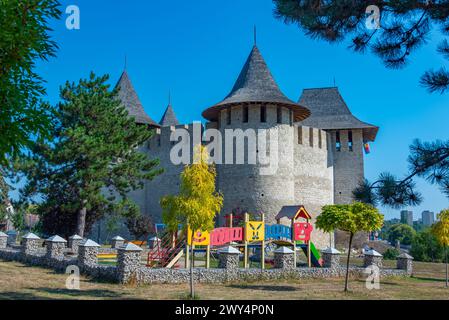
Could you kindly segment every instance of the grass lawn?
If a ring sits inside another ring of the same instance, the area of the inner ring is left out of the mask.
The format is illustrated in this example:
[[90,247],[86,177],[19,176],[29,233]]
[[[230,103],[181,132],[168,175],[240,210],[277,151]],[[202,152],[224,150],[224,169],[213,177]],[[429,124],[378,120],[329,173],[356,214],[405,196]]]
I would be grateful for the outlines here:
[[[257,299],[371,299],[449,299],[449,289],[445,289],[444,272],[444,264],[423,263],[415,262],[415,275],[411,278],[392,278],[382,281],[380,290],[366,290],[364,280],[351,280],[350,284],[351,292],[347,294],[342,293],[343,279],[317,280],[288,280],[275,282],[233,283],[218,285],[199,284],[195,286],[201,299],[240,299],[244,300]],[[105,283],[97,283],[82,277],[79,291],[66,290],[65,285],[66,276],[47,269],[26,266],[15,262],[6,262],[0,261],[0,299],[182,299],[188,293],[188,284],[176,285],[149,285],[136,287]],[[384,263],[393,265],[395,261]]]

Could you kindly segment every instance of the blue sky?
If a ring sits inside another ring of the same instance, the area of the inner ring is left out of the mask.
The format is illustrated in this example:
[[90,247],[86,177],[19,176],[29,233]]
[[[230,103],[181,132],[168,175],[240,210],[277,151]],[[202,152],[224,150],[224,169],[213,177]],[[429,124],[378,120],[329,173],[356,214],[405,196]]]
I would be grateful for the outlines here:
[[[347,49],[347,43],[334,45],[308,38],[296,26],[284,24],[273,17],[273,3],[269,0],[231,0],[227,1],[207,0],[184,1],[140,0],[118,1],[96,0],[62,0],[63,8],[74,3],[81,9],[81,30],[66,30],[64,19],[53,23],[53,35],[60,47],[56,58],[38,65],[38,71],[47,81],[48,99],[54,103],[58,100],[58,89],[66,80],[75,81],[87,77],[90,71],[100,74],[108,73],[111,77],[111,84],[115,84],[124,68],[125,54],[127,58],[127,69],[146,111],[154,120],[159,121],[167,104],[169,89],[172,94],[172,104],[179,119],[186,123],[201,119],[201,111],[221,100],[230,90],[253,44],[253,25],[257,25],[257,43],[281,89],[290,99],[297,100],[304,88],[332,86],[334,79],[352,112],[362,120],[380,126],[380,131],[376,142],[371,145],[372,152],[366,158],[366,177],[374,180],[380,172],[389,171],[402,176],[407,170],[408,147],[414,138],[429,140],[448,139],[449,95],[429,94],[418,83],[420,75],[429,68],[441,67],[445,62],[435,51],[440,36],[436,31],[427,46],[414,53],[411,64],[400,70],[387,70],[378,58],[370,54],[360,55]],[[448,200],[436,188],[418,180],[418,187],[426,199],[421,206],[413,208],[416,220],[424,209],[438,211],[448,206]],[[387,218],[398,217],[399,211],[383,208]]]

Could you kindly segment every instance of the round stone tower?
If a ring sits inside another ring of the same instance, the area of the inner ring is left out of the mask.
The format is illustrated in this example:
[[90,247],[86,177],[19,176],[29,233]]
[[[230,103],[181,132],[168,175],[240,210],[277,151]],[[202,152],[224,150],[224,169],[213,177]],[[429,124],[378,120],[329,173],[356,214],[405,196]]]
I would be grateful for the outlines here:
[[283,206],[295,204],[295,153],[294,142],[295,131],[294,122],[303,120],[310,115],[310,110],[288,99],[280,90],[272,76],[258,48],[254,46],[233,88],[227,97],[221,102],[209,108],[203,112],[203,117],[210,121],[208,128],[214,127],[220,131],[222,139],[222,164],[217,164],[217,189],[224,194],[224,206],[222,212],[226,214],[238,209],[247,211],[251,213],[264,213],[267,223],[274,223],[276,215]]

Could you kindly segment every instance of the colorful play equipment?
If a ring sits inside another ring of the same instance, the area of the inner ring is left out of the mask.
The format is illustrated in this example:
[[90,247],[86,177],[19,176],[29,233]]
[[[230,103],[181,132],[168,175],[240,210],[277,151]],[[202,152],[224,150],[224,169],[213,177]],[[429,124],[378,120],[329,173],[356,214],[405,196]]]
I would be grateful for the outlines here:
[[[161,240],[148,252],[147,266],[170,268],[174,267],[181,257],[185,255],[185,267],[190,264],[188,252],[191,245],[195,249],[206,250],[206,267],[209,268],[211,250],[230,244],[237,247],[243,248],[244,258],[244,267],[248,269],[249,248],[260,248],[260,256],[261,268],[265,269],[265,250],[272,244],[279,246],[291,246],[295,252],[301,248],[308,260],[308,266],[321,267],[322,262],[319,252],[311,241],[313,227],[310,221],[312,217],[303,206],[284,206],[276,217],[277,224],[269,225],[265,223],[263,214],[260,215],[260,220],[250,220],[249,214],[244,214],[244,218],[240,223],[244,226],[233,226],[233,214],[227,215],[227,227],[219,227],[210,232],[197,230],[192,234],[190,228],[186,238],[182,231],[168,232],[163,224],[156,224],[156,236]],[[180,225],[178,230],[183,230]],[[296,255],[294,257],[296,265]]]

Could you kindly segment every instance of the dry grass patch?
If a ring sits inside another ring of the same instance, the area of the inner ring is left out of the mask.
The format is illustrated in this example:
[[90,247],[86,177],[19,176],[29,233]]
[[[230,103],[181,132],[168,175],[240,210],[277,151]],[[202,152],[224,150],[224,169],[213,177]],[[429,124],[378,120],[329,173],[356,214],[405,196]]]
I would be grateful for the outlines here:
[[[344,283],[344,279],[313,279],[231,283],[220,285],[196,284],[196,291],[201,299],[223,299],[238,300],[279,299],[297,300],[310,299],[367,299],[371,300],[382,299],[449,299],[449,289],[445,288],[444,276],[445,264],[421,263],[416,261],[414,277],[410,278],[391,278],[381,281],[381,290],[367,290],[363,280],[351,280],[350,285],[351,292],[346,294],[342,291]],[[109,283],[99,283],[91,281],[85,277],[81,277],[80,291],[69,290],[65,288],[66,275],[56,273],[47,269],[26,266],[19,263],[0,261],[0,299],[149,299],[153,300],[166,299],[185,299],[189,290],[188,284],[175,285],[165,284],[138,286],[125,286]],[[393,266],[395,261],[387,261],[386,265]],[[352,262],[360,265],[359,259]]]

